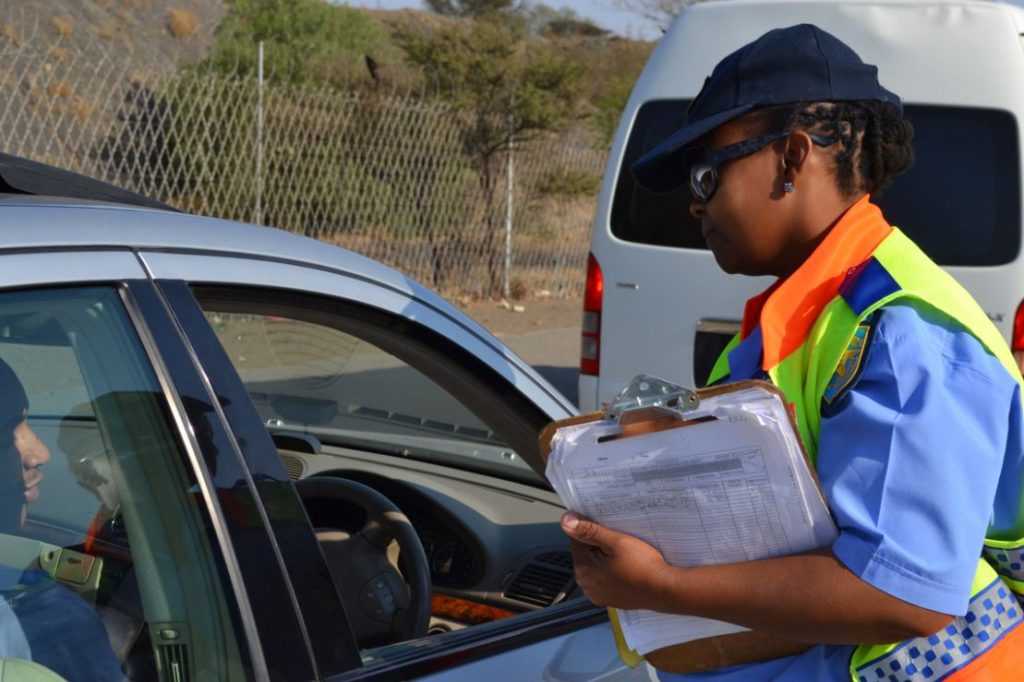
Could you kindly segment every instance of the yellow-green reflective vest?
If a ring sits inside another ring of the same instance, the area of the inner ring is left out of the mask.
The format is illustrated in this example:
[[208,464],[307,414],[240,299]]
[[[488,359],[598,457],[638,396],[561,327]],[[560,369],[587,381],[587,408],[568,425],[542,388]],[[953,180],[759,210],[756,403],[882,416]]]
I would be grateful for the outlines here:
[[[1024,380],[1002,336],[971,296],[946,272],[936,265],[905,234],[894,228],[865,262],[851,270],[837,296],[826,305],[801,346],[774,366],[764,368],[774,384],[780,388],[790,402],[810,459],[816,464],[822,401],[832,383],[844,374],[842,366],[849,348],[856,348],[859,325],[876,310],[896,299],[918,299],[957,320],[991,352],[1024,389]],[[886,645],[856,647],[850,668],[852,680],[935,680],[989,651],[999,633],[1022,620],[1020,600],[1024,600],[1024,537],[1008,540],[986,538],[973,585],[969,611],[943,631],[932,636]],[[729,377],[728,353],[741,341],[737,334],[721,354],[707,382],[715,383]]]

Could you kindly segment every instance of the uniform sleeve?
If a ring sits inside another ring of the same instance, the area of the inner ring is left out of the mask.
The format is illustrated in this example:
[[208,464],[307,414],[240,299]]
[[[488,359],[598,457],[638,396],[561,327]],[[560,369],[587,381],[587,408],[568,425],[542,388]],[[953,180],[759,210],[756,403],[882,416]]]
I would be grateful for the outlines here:
[[1019,410],[1019,386],[999,362],[955,321],[922,304],[896,304],[885,307],[871,322],[860,374],[828,405],[823,405],[818,451],[818,474],[840,531],[832,549],[839,560],[866,582],[904,601],[942,613],[964,614],[991,511],[1015,412]]

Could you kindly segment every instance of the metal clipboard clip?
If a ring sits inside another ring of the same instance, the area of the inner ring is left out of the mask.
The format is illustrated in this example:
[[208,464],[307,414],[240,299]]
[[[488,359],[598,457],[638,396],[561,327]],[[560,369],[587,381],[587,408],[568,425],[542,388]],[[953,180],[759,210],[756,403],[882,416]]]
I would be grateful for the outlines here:
[[604,418],[617,420],[621,424],[648,419],[658,416],[669,415],[684,418],[686,413],[694,411],[700,404],[700,398],[695,391],[650,375],[641,374],[636,376],[615,398],[612,402],[604,405],[602,410]]

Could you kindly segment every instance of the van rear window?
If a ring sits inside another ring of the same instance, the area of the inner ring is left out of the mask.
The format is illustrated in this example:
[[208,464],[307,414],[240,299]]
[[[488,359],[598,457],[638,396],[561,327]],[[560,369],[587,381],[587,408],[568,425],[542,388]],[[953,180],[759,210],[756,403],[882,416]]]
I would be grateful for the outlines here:
[[[890,221],[901,228],[941,265],[964,266],[998,265],[1013,261],[1019,253],[1021,238],[1021,179],[1018,132],[1014,116],[1006,111],[989,109],[908,105],[904,113],[915,127],[915,167],[895,180],[890,190],[876,199]],[[625,241],[677,248],[706,249],[698,222],[688,214],[689,190],[685,187],[663,196],[645,191],[634,182],[628,170],[631,163],[681,125],[688,100],[661,100],[645,103],[638,112],[625,152],[614,196],[610,220],[612,234]]]

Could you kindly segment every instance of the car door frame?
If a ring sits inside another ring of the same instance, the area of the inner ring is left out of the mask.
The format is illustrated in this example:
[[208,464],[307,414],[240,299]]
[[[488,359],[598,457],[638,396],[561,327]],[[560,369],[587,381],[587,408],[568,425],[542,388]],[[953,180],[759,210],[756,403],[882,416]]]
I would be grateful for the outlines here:
[[317,666],[317,680],[361,664],[353,634],[303,505],[241,379],[204,316],[201,308],[186,283],[179,280],[158,280],[156,284],[163,300],[174,317],[197,365],[201,366],[209,388],[217,397],[216,403],[224,421],[231,430],[238,455],[245,463],[244,468],[259,499],[259,506],[272,543],[272,550],[288,576],[285,585],[295,606],[311,655]]
[[[298,616],[293,590],[288,589],[289,575],[272,545],[264,509],[251,476],[233,443],[235,439],[191,347],[182,336],[181,329],[137,253],[129,248],[59,248],[7,250],[0,252],[0,272],[4,273],[0,291],[63,287],[108,286],[117,292],[155,375],[174,423],[170,425],[183,447],[183,463],[195,480],[211,526],[210,543],[215,549],[224,581],[224,595],[232,606],[243,656],[247,656],[247,673],[257,680],[268,680],[285,672],[285,679],[320,679],[311,644]],[[228,472],[244,474],[228,480]],[[353,646],[348,656],[358,655]]]
[[[200,304],[191,293],[192,287],[215,286],[250,289],[269,287],[288,295],[335,302],[349,306],[373,307],[392,317],[402,316],[406,322],[442,342],[452,343],[451,339],[430,331],[420,320],[426,311],[409,295],[390,305],[369,306],[365,299],[356,301],[329,287],[313,288],[325,274],[320,268],[310,268],[314,286],[297,287],[303,273],[292,270],[301,266],[288,263],[289,274],[283,281],[264,270],[259,272],[259,282],[254,282],[237,259],[210,255],[180,254],[173,257],[163,252],[157,260],[146,254],[162,291],[166,294],[187,338],[194,342],[200,363],[219,366],[230,361],[202,313]],[[411,647],[407,655],[386,660],[376,659],[326,677],[331,680],[380,680],[403,679],[441,672],[450,668],[528,646],[533,643],[596,626],[608,627],[607,611],[582,599],[538,611],[445,635],[443,639],[423,639],[424,646]],[[257,460],[249,462],[254,471],[287,475],[265,428],[258,419],[245,418],[236,423],[236,436],[250,444],[260,443],[260,448],[247,451]],[[217,371],[210,376],[217,395],[229,396],[239,406],[243,400],[237,391],[246,389],[232,367],[230,372]],[[531,379],[512,365],[501,379],[511,385]],[[175,275],[190,275],[198,280],[187,283],[177,279],[163,279]],[[307,628],[317,628],[313,618],[307,620]],[[284,264],[267,260],[279,269]],[[299,590],[306,587],[294,581]]]

